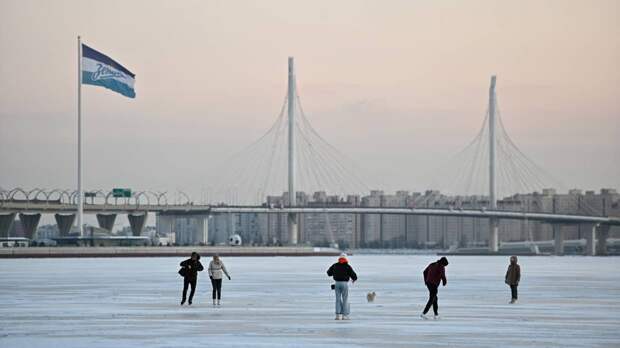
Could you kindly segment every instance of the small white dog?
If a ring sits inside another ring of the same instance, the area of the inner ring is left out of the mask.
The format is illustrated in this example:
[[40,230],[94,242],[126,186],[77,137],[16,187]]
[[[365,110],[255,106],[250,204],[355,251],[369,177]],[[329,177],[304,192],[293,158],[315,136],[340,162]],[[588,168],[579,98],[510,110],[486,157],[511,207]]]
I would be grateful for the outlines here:
[[374,292],[369,292],[367,295],[367,300],[369,303],[374,302],[374,301],[376,297],[376,293],[373,291]]

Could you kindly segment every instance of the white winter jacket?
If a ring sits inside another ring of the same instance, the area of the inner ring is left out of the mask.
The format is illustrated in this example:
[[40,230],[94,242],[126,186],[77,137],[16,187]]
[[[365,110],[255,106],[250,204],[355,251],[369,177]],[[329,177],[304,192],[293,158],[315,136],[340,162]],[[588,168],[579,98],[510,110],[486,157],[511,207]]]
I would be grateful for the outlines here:
[[218,264],[217,262],[211,261],[208,268],[208,275],[214,279],[222,279],[224,273],[228,277],[230,277],[227,271],[225,266],[221,260]]

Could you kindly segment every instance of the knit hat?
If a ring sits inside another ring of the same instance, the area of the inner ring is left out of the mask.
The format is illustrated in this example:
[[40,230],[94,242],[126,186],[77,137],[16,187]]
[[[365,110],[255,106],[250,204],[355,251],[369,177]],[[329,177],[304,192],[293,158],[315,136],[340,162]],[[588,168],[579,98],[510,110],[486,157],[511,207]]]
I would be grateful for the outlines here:
[[340,254],[338,261],[340,263],[347,263],[347,261],[348,263],[347,254],[343,252],[343,253]]

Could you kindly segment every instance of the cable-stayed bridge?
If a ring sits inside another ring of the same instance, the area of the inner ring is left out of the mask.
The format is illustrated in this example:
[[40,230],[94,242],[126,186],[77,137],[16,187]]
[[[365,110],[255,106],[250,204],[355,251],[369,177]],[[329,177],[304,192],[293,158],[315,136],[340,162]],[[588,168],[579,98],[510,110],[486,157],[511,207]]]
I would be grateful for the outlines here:
[[[212,190],[210,204],[194,204],[187,194],[179,193],[183,200],[171,201],[164,192],[134,192],[132,198],[119,201],[111,198],[111,192],[91,191],[91,202],[84,205],[84,212],[96,214],[100,227],[111,230],[117,213],[127,213],[134,235],[139,235],[144,226],[148,212],[169,216],[229,214],[287,214],[288,242],[293,245],[299,243],[299,216],[305,214],[402,215],[423,216],[462,217],[489,220],[488,243],[490,252],[497,252],[499,247],[499,225],[501,220],[537,221],[553,225],[555,242],[561,247],[563,239],[559,226],[563,224],[591,224],[591,232],[587,234],[589,254],[594,254],[594,243],[597,231],[608,236],[610,226],[620,225],[620,219],[581,202],[575,214],[552,212],[533,212],[525,209],[515,210],[498,209],[498,197],[512,195],[516,200],[522,195],[553,186],[562,186],[524,154],[509,137],[501,118],[495,90],[496,77],[491,78],[488,108],[481,130],[471,142],[437,172],[451,174],[449,178],[442,178],[437,185],[455,197],[446,209],[438,209],[428,206],[429,195],[417,197],[405,208],[385,206],[371,207],[353,204],[346,207],[329,204],[305,206],[297,200],[300,192],[324,191],[342,196],[357,195],[370,191],[369,187],[361,177],[363,172],[358,166],[325,140],[312,126],[304,111],[298,93],[293,59],[289,58],[288,89],[280,112],[274,123],[264,135],[227,159],[218,169],[219,176],[210,179]],[[76,210],[80,210],[76,191],[33,189],[0,190],[0,236],[4,236],[18,213],[29,238],[34,235],[42,213],[54,213],[61,235],[66,235],[74,223]],[[268,204],[269,196],[280,195],[285,192],[279,205]],[[476,205],[467,204],[468,197],[476,197]]]

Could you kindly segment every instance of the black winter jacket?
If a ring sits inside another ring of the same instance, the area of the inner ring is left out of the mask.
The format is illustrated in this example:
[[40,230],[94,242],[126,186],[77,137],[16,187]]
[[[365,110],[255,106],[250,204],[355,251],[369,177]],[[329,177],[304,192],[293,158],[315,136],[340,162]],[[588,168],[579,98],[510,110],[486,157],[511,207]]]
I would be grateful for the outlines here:
[[203,266],[200,262],[199,259],[195,261],[190,258],[186,260],[181,262],[180,265],[186,269],[186,278],[195,279],[197,278],[197,272],[202,271],[204,270]]
[[332,277],[336,281],[348,281],[351,279],[356,282],[357,276],[350,265],[347,263],[334,263],[327,271],[327,275]]

